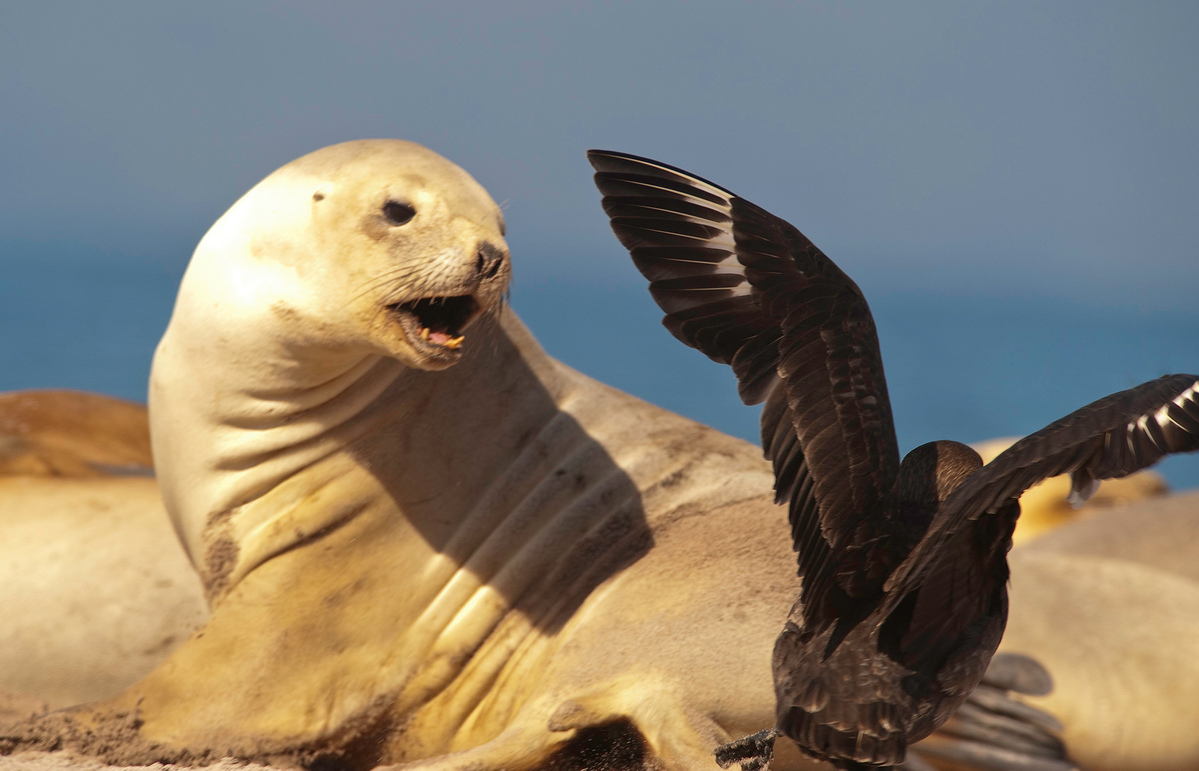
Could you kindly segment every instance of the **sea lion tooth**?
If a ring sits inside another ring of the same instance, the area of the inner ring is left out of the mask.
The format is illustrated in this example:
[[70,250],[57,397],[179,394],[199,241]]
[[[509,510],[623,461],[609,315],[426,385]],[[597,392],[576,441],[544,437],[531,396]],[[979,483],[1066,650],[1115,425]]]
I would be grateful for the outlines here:
[[444,343],[445,347],[453,349],[457,349],[462,344],[464,340],[464,336],[459,336],[449,340]]

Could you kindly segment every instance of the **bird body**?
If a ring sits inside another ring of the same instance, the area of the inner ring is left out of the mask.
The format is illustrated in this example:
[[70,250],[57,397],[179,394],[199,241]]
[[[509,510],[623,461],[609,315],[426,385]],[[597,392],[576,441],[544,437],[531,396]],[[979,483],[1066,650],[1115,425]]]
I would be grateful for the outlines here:
[[1086,500],[1100,479],[1124,476],[1154,463],[1168,453],[1199,450],[1199,375],[1169,375],[1093,402],[1016,443],[985,466],[973,449],[952,441],[933,442],[915,449],[900,461],[875,324],[857,285],[795,227],[715,184],[666,164],[621,153],[590,151],[589,156],[613,230],[649,282],[650,293],[666,314],[663,323],[680,341],[733,368],[744,403],[764,403],[761,420],[763,450],[774,467],[776,500],[787,508],[802,581],[801,592],[776,643],[773,660],[778,722],[775,728],[718,750],[718,761],[756,769],[768,762],[775,732],[786,733],[808,754],[844,768],[883,767],[901,764],[908,744],[926,736],[947,720],[978,685],[1003,634],[1007,613],[1007,560],[1022,492],[1042,479],[1069,472],[1074,502]]
[[[903,758],[906,745],[928,735],[956,711],[982,676],[1000,640],[1007,617],[1007,561],[991,557],[1008,553],[1017,512],[986,520],[981,527],[961,531],[945,553],[956,558],[944,560],[919,588],[907,592],[889,615],[879,612],[886,604],[885,581],[937,519],[942,501],[982,464],[976,452],[958,442],[938,441],[918,447],[904,458],[892,493],[884,503],[892,511],[864,518],[858,531],[870,531],[865,522],[887,522],[892,526],[858,548],[850,546],[837,571],[844,576],[830,592],[836,597],[813,624],[800,596],[775,644],[773,663],[780,729],[813,755],[828,760],[847,759],[873,765],[893,765]],[[847,584],[859,588],[852,594],[843,588]]]

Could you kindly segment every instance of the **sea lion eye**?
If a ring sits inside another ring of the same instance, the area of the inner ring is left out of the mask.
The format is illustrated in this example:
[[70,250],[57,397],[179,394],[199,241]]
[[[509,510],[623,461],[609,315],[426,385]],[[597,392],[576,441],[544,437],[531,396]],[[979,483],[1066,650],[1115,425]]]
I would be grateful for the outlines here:
[[411,205],[397,201],[391,200],[384,204],[383,209],[384,214],[391,224],[396,225],[403,225],[409,222],[416,215],[416,211]]

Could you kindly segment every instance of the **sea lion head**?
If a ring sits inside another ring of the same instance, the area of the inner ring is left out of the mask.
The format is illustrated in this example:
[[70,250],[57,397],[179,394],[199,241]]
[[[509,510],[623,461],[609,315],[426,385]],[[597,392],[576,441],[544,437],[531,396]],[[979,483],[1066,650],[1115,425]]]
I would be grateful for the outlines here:
[[[323,459],[346,456],[346,436],[369,434],[378,417],[361,417],[389,387],[414,399],[419,387],[431,392],[446,380],[420,371],[441,371],[477,351],[489,351],[495,335],[483,334],[499,314],[511,275],[501,210],[482,187],[457,166],[418,144],[395,140],[363,140],[325,147],[279,168],[243,195],[201,239],[183,279],[171,321],[156,351],[149,387],[153,459],[167,509],[195,564],[206,566],[209,595],[217,596],[236,563],[246,571],[288,546],[294,532],[316,532],[328,521],[270,534],[264,524],[291,510],[268,493]],[[392,410],[408,402],[391,397]]]
[[459,167],[420,145],[398,140],[360,140],[326,147],[281,167],[243,197],[205,239],[219,242],[224,231],[233,230],[248,249],[250,260],[273,272],[264,283],[273,287],[268,307],[282,320],[293,319],[311,342],[353,348],[364,347],[418,369],[441,370],[460,360],[468,327],[482,315],[499,310],[511,277],[502,212],[483,187]]

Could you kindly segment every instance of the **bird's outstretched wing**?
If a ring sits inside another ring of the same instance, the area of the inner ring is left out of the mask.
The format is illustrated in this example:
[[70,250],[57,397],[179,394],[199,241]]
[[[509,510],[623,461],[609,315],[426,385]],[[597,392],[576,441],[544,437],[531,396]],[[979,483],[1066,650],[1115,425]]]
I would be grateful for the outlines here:
[[1199,375],[1169,375],[1099,399],[1022,439],[965,480],[944,502],[941,515],[923,540],[887,581],[887,588],[916,585],[941,552],[945,543],[968,523],[1002,511],[1029,488],[1044,479],[1068,472],[1072,479],[1071,501],[1081,503],[1097,488],[1098,480],[1125,476],[1157,462],[1167,454],[1199,450]]
[[855,283],[793,226],[723,188],[669,165],[631,155],[594,150],[587,153],[613,230],[650,284],[651,294],[665,313],[664,324],[680,341],[733,368],[745,403],[766,402],[761,419],[763,449],[774,466],[776,499],[787,504],[803,580],[805,616],[814,621],[834,579],[852,596],[854,576],[833,577],[838,557],[848,546],[860,517],[874,511],[879,500],[890,493],[900,462],[874,322],[864,298]]

